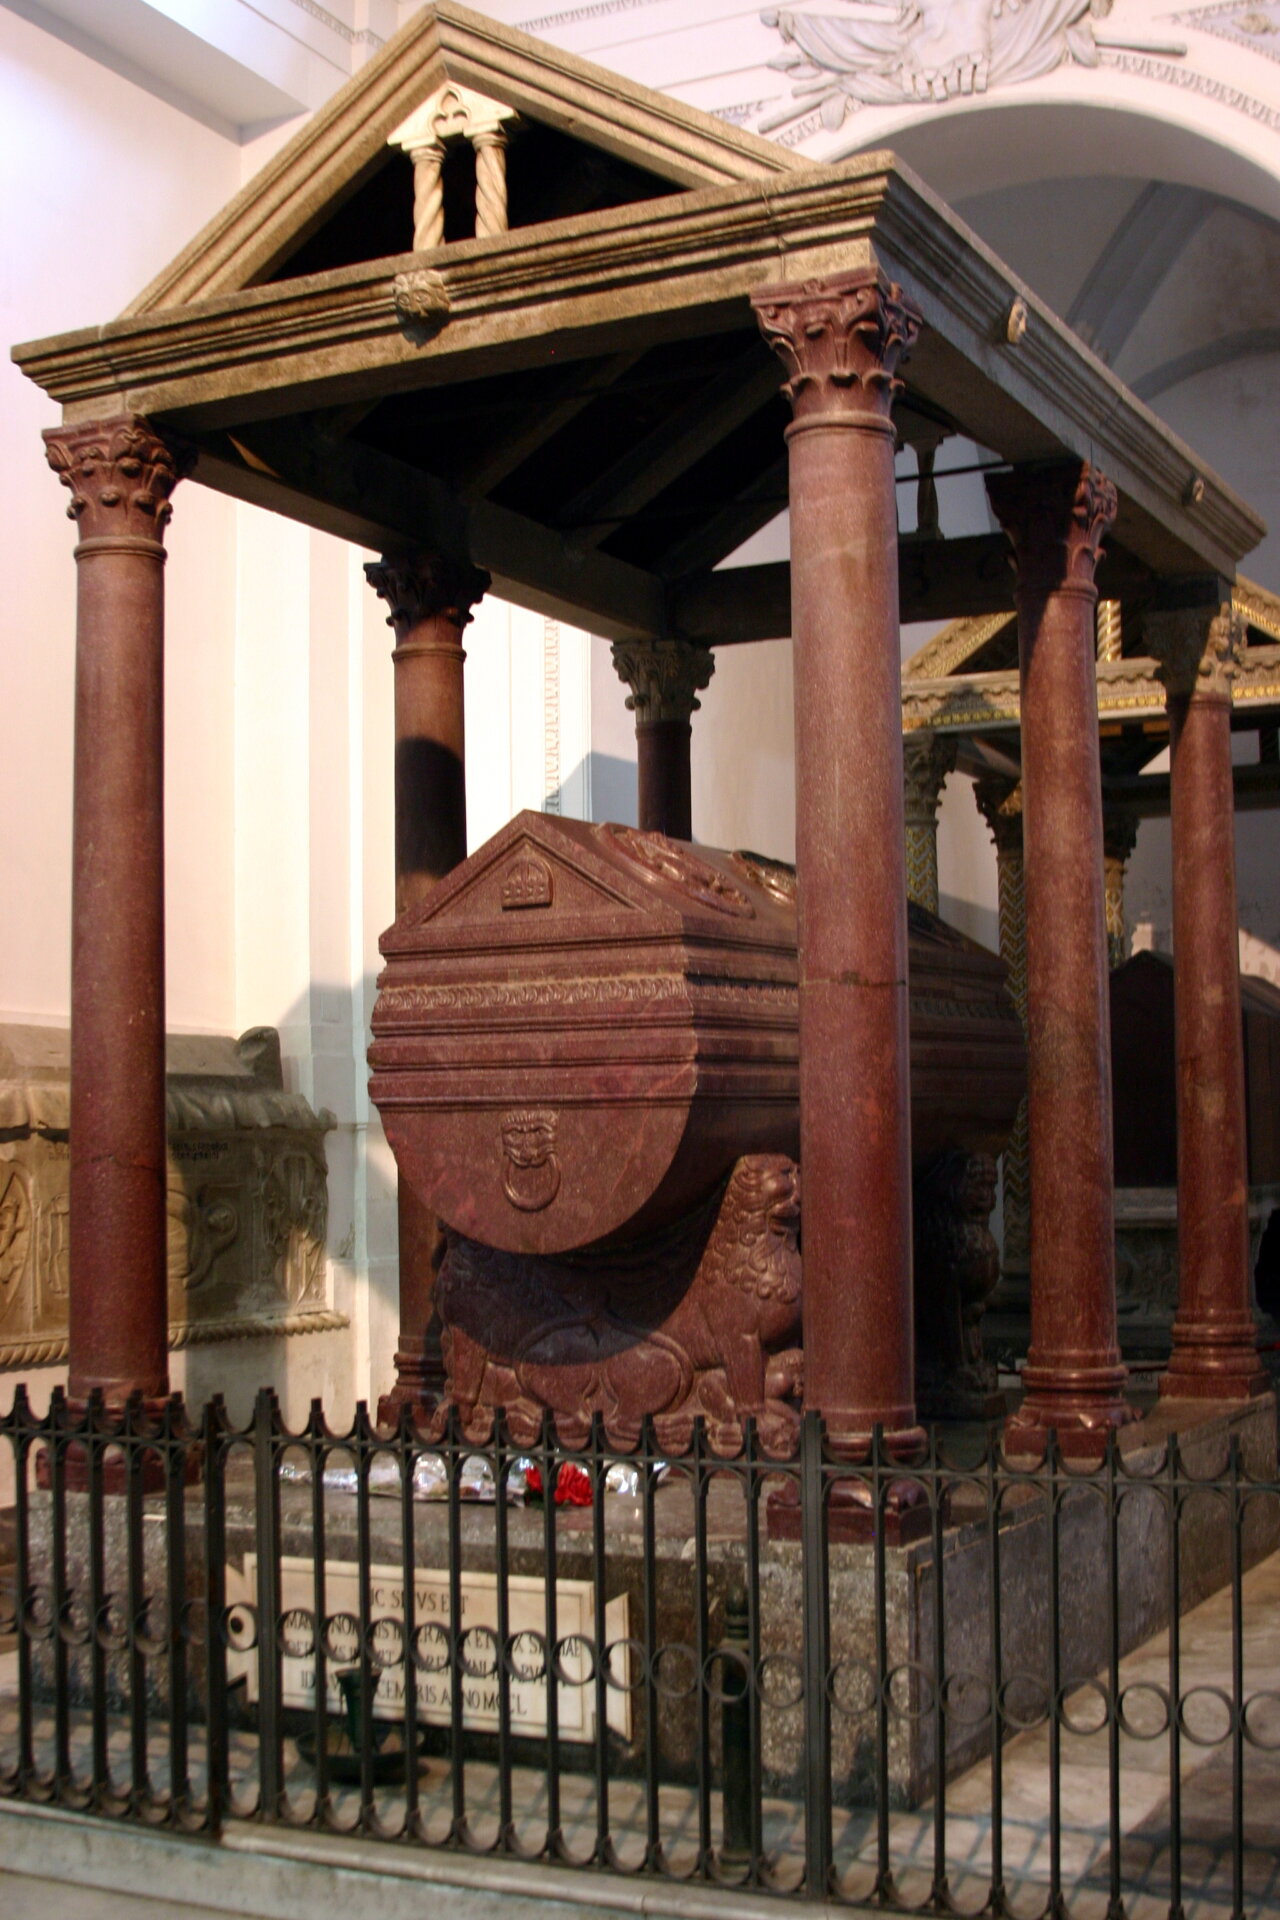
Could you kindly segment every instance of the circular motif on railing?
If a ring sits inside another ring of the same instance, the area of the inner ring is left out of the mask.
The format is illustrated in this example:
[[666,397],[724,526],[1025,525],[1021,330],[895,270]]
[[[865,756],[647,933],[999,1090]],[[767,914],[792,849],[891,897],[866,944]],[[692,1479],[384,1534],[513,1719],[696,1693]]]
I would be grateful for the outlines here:
[[92,1625],[85,1607],[77,1595],[73,1593],[66,1597],[58,1610],[58,1636],[61,1642],[71,1648],[81,1648],[87,1646],[92,1638]]
[[586,1686],[595,1680],[597,1668],[594,1641],[586,1636],[570,1634],[557,1640],[553,1649],[552,1669],[559,1682],[567,1686]]
[[850,1657],[840,1660],[832,1665],[827,1678],[827,1692],[832,1705],[850,1719],[859,1719],[875,1709],[878,1692],[874,1667],[869,1661]]
[[1210,1686],[1198,1686],[1189,1690],[1178,1700],[1177,1723],[1181,1734],[1194,1745],[1208,1749],[1221,1744],[1232,1734],[1235,1721],[1235,1710],[1230,1696],[1222,1689]]
[[1061,1724],[1068,1732],[1082,1736],[1096,1735],[1110,1723],[1112,1712],[1109,1692],[1100,1682],[1091,1679],[1083,1682],[1074,1682],[1060,1690],[1057,1708],[1057,1716]]
[[310,1609],[298,1607],[286,1610],[279,1618],[276,1637],[279,1651],[287,1658],[304,1659],[311,1658],[315,1650],[315,1615]]
[[360,1642],[360,1630],[358,1618],[347,1612],[337,1612],[327,1617],[324,1624],[323,1645],[326,1658],[341,1665],[351,1664],[357,1659]]
[[757,1669],[756,1682],[761,1704],[779,1711],[793,1708],[802,1702],[805,1690],[803,1669],[800,1660],[795,1656],[783,1653],[770,1653],[761,1657]]
[[1117,1704],[1120,1729],[1128,1736],[1139,1740],[1150,1741],[1161,1737],[1169,1728],[1169,1697],[1166,1689],[1153,1682],[1133,1682],[1121,1690]]
[[509,1636],[503,1654],[504,1667],[513,1678],[526,1683],[535,1683],[544,1680],[546,1671],[545,1637],[534,1629],[525,1629]]
[[208,1608],[206,1600],[193,1598],[184,1602],[179,1613],[179,1634],[186,1645],[193,1647],[204,1647],[208,1640]]
[[695,1692],[698,1682],[698,1663],[693,1648],[685,1643],[668,1643],[657,1648],[652,1656],[651,1674],[655,1690],[665,1699],[686,1699]]
[[[258,1645],[258,1621],[256,1605],[238,1602],[226,1608],[222,1614],[219,1632],[226,1650],[236,1653],[243,1653],[255,1650]],[[124,1638],[117,1638],[111,1644],[113,1650],[118,1650],[126,1644]]]
[[[737,1705],[749,1695],[751,1684],[751,1666],[745,1650],[737,1647],[720,1646],[706,1657],[703,1667],[703,1688],[709,1698],[724,1705]],[[719,1682],[715,1677],[717,1668],[720,1673]]]
[[437,1622],[427,1622],[416,1627],[411,1640],[411,1653],[414,1664],[419,1670],[431,1673],[440,1673],[446,1671],[450,1664],[449,1638],[445,1629]]
[[472,1678],[487,1679],[495,1676],[499,1667],[501,1652],[498,1635],[493,1628],[482,1624],[465,1629],[459,1637],[458,1648],[459,1660],[462,1672]]
[[759,887],[780,904],[794,909],[797,903],[797,883],[794,869],[785,864],[745,850],[735,850],[729,854],[729,859],[737,871],[753,884]]
[[1245,1738],[1257,1749],[1263,1751],[1280,1751],[1280,1691],[1265,1690],[1252,1695],[1244,1705],[1242,1719]]
[[381,1615],[369,1622],[366,1637],[366,1643],[370,1665],[379,1671],[385,1671],[402,1664],[404,1658],[405,1630],[400,1618],[388,1615]]
[[168,1609],[162,1606],[151,1596],[144,1596],[135,1613],[133,1623],[133,1646],[148,1656],[157,1656],[166,1651],[169,1641]]
[[[607,1684],[619,1692],[632,1693],[643,1687],[646,1681],[647,1663],[646,1650],[642,1642],[633,1638],[624,1638],[609,1643],[604,1650],[604,1673]],[[616,1653],[621,1655],[620,1664],[625,1672],[629,1672],[632,1677],[628,1679],[616,1677],[614,1669],[614,1657]]]
[[7,1585],[0,1589],[0,1635],[11,1635],[16,1631],[18,1620],[17,1590],[15,1586]]
[[106,1594],[98,1606],[95,1621],[95,1639],[99,1648],[107,1652],[122,1652],[128,1645],[127,1619],[114,1594]]
[[1020,1671],[1012,1674],[1002,1682],[998,1690],[999,1713],[1004,1724],[1020,1731],[1029,1731],[1042,1724],[1048,1718],[1050,1707],[1049,1689],[1043,1681],[1031,1673]]
[[601,831],[611,845],[650,880],[664,885],[710,910],[738,917],[754,917],[754,908],[749,898],[708,863],[700,859],[685,846],[670,839],[664,834],[607,824]]
[[[885,1695],[889,1711],[898,1719],[913,1723],[923,1719],[933,1712],[936,1698],[936,1689],[933,1676],[923,1664],[917,1661],[905,1661],[890,1669],[885,1678]],[[911,1704],[912,1680],[916,1683],[917,1698],[915,1706]]]
[[22,1605],[20,1614],[22,1630],[26,1638],[43,1641],[52,1638],[55,1629],[52,1596],[49,1588],[40,1584],[33,1584],[29,1590]]
[[945,1676],[942,1688],[942,1700],[949,1721],[959,1725],[976,1726],[989,1716],[991,1704],[991,1690],[988,1678],[974,1670],[956,1669]]

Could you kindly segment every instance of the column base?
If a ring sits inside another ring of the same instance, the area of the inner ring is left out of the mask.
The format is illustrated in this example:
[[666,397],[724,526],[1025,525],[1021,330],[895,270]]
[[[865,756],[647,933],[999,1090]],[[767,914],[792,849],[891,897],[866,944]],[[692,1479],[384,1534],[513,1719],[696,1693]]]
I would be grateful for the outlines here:
[[[875,1541],[879,1520],[873,1502],[873,1489],[869,1481],[850,1479],[831,1483],[826,1502],[826,1538],[829,1545],[860,1544]],[[932,1514],[927,1494],[921,1482],[900,1477],[889,1481],[883,1488],[881,1504],[884,1544],[889,1547],[904,1546],[929,1536],[932,1528]],[[800,1541],[804,1530],[799,1484],[790,1479],[771,1493],[766,1506],[767,1533],[770,1540]]]
[[395,1357],[396,1379],[390,1390],[378,1400],[377,1425],[384,1429],[398,1426],[404,1410],[408,1409],[410,1419],[420,1426],[434,1412],[440,1401],[443,1385],[426,1356],[398,1351]]
[[1164,1398],[1231,1401],[1247,1401],[1269,1391],[1273,1382],[1257,1351],[1257,1330],[1251,1316],[1233,1324],[1198,1325],[1174,1322],[1173,1348],[1166,1371],[1159,1378],[1159,1393]]
[[1139,1416],[1123,1396],[1128,1372],[1123,1365],[1082,1368],[1068,1365],[1058,1368],[1040,1360],[1023,1368],[1025,1396],[1020,1406],[1004,1423],[1004,1450],[1006,1454],[1040,1454],[1046,1449],[1050,1433],[1056,1433],[1060,1451],[1068,1458],[1099,1456],[1105,1449],[1107,1434],[1132,1422]]
[[[104,1434],[101,1467],[101,1486],[104,1494],[117,1495],[128,1492],[130,1477],[127,1452],[141,1456],[137,1469],[142,1495],[148,1496],[164,1491],[168,1483],[163,1445],[148,1446],[145,1436],[145,1421],[151,1421],[160,1428],[168,1402],[159,1400],[142,1403],[142,1421],[134,1425],[128,1439],[114,1440]],[[82,1440],[69,1438],[63,1450],[65,1491],[86,1494],[90,1489],[90,1446]],[[197,1485],[203,1478],[203,1444],[193,1437],[186,1446],[183,1465],[183,1485]],[[35,1468],[36,1482],[41,1491],[49,1491],[53,1483],[51,1449],[43,1445],[36,1450]],[[87,1410],[82,1404],[67,1407],[71,1422],[83,1418]],[[121,1418],[125,1409],[108,1409],[105,1418]]]

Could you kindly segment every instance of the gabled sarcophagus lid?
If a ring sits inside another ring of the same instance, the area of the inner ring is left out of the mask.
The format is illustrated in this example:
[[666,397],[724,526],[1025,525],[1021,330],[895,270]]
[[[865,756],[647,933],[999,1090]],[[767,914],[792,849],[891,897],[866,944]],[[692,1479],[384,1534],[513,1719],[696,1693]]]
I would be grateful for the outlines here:
[[[476,852],[382,938],[386,963],[373,1020],[371,1089],[401,1173],[428,1207],[468,1238],[512,1252],[552,1254],[657,1228],[688,1213],[748,1153],[800,1155],[795,881],[790,869],[752,855],[705,849],[617,825],[596,826],[526,811]],[[913,1120],[918,1150],[996,1145],[1011,1123],[1023,1085],[1022,1039],[998,960],[930,917],[911,910]]]

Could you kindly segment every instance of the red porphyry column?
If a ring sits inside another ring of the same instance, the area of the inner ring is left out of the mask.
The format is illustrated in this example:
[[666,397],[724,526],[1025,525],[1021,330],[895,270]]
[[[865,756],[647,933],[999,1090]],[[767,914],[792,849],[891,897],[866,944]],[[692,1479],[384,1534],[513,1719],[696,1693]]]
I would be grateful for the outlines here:
[[[369,583],[390,608],[388,623],[394,630],[395,818],[396,914],[405,913],[466,857],[466,830],[463,630],[472,618],[471,609],[489,587],[490,575],[470,565],[430,557],[414,561],[388,559],[365,566]],[[443,1248],[438,1222],[402,1178],[397,1193],[400,1325],[394,1387],[379,1403],[379,1421],[394,1425],[404,1404],[419,1416],[434,1406],[444,1381],[438,1342],[429,1339],[435,1278]]]
[[99,1388],[108,1407],[120,1407],[134,1390],[153,1400],[168,1394],[163,756],[164,526],[171,513],[170,494],[190,462],[140,417],[125,416],[46,431],[47,458],[72,497],[68,511],[78,528],[71,985],[69,1397],[78,1404]]
[[635,714],[638,769],[638,825],[642,830],[660,832],[684,842],[692,839],[691,786],[691,717],[701,706],[695,695],[707,687],[714,671],[714,657],[709,649],[670,640],[614,642],[611,653],[615,670],[630,690],[626,705]]
[[1030,1167],[1031,1344],[1023,1374],[1025,1400],[1008,1425],[1009,1443],[1038,1448],[1055,1428],[1065,1452],[1098,1452],[1108,1429],[1129,1419],[1116,1327],[1108,960],[1104,913],[1103,840],[1095,662],[1096,564],[1117,507],[1115,487],[1091,466],[1065,462],[992,477],[986,483],[992,506],[1014,549],[1020,658]]
[[762,331],[788,369],[792,608],[795,666],[799,939],[801,1159],[804,1197],[805,1404],[823,1414],[836,1449],[859,1452],[874,1423],[882,1423],[891,1446],[907,1451],[918,1443],[913,1382],[912,1234],[904,805],[893,425],[894,368],[919,331],[919,317],[875,266],[815,282],[764,288],[752,297]]
[[1177,1398],[1247,1399],[1266,1390],[1270,1381],[1259,1361],[1249,1262],[1248,1177],[1234,837],[1234,791],[1231,750],[1231,685],[1245,622],[1227,604],[1147,614],[1144,625],[1148,647],[1158,660],[1170,717],[1177,1114],[1179,1296],[1169,1368],[1159,1381],[1162,1394]]

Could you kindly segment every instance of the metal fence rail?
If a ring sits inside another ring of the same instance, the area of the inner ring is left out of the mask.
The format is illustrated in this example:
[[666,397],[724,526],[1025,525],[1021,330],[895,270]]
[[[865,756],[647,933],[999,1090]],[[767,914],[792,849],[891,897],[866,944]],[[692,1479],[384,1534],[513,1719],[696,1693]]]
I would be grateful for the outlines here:
[[735,1457],[716,1455],[698,1430],[687,1453],[613,1447],[599,1422],[586,1448],[561,1448],[549,1422],[533,1447],[499,1428],[478,1441],[450,1418],[431,1431],[329,1430],[318,1404],[303,1432],[290,1432],[266,1392],[241,1430],[215,1399],[194,1424],[176,1397],[162,1409],[72,1413],[60,1396],[37,1418],[21,1388],[0,1426],[16,1462],[16,1574],[0,1623],[16,1639],[9,1686],[0,1681],[0,1794],[214,1838],[232,1818],[886,1908],[1018,1915],[1258,1913],[1280,1906],[1280,1499],[1272,1403],[1218,1415],[1160,1444],[1121,1449],[1114,1437],[1095,1464],[1006,1459],[996,1432],[933,1432],[922,1458],[900,1462],[876,1435],[864,1460],[834,1459],[809,1415],[792,1458],[769,1457],[750,1428]]

